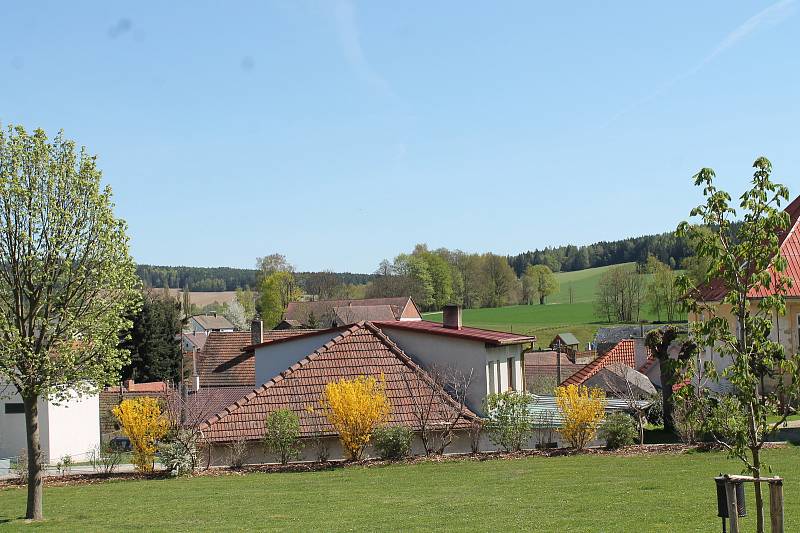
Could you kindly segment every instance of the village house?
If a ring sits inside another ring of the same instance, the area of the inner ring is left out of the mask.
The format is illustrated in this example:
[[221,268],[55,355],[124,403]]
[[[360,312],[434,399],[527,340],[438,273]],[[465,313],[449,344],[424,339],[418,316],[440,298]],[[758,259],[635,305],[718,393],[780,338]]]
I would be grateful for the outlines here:
[[289,302],[281,324],[281,329],[286,329],[299,327],[317,329],[335,327],[353,324],[362,321],[417,321],[422,319],[419,309],[410,297],[400,297],[336,300],[325,300],[294,302]]
[[222,316],[218,316],[216,313],[190,316],[188,327],[190,331],[206,333],[206,335],[212,332],[233,332],[236,328],[229,320]]
[[[787,261],[787,267],[783,274],[792,280],[792,286],[786,291],[786,314],[774,316],[770,339],[781,344],[785,349],[787,354],[797,354],[800,350],[800,195],[785,208],[790,220],[788,228],[779,237],[780,255]],[[738,330],[737,322],[732,313],[729,305],[720,303],[726,294],[726,289],[717,281],[713,281],[699,288],[700,300],[712,307],[715,315],[728,319],[732,332]],[[724,358],[712,347],[707,347],[702,354],[703,360],[714,362],[719,374],[732,363],[728,358]],[[756,312],[759,300],[775,293],[770,290],[762,289],[748,294],[753,312]],[[715,390],[727,390],[730,385],[723,378],[719,383],[711,382],[705,384]],[[696,321],[703,320],[703,316],[692,315],[689,320]]]

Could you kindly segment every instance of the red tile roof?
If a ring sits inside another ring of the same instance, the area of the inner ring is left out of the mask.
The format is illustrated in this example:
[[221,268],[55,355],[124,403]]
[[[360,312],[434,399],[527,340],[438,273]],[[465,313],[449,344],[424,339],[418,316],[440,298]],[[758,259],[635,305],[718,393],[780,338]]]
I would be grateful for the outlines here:
[[582,384],[606,366],[612,363],[621,363],[633,368],[635,367],[635,341],[632,339],[624,339],[613,348],[605,354],[599,357],[565,380],[563,381],[562,385],[567,385],[574,384],[578,385]]
[[313,312],[316,321],[323,327],[330,327],[337,318],[335,309],[341,307],[381,307],[379,316],[360,316],[364,320],[378,320],[385,319],[385,311],[384,306],[389,306],[393,318],[397,320],[401,318],[421,318],[418,310],[410,296],[403,297],[335,300],[324,300],[305,302],[289,302],[284,315],[285,320],[295,320],[303,324],[309,324],[309,315]]
[[[201,389],[207,387],[255,387],[255,367],[254,356],[252,352],[246,352],[241,351],[251,344],[251,334],[248,330],[234,332],[210,332],[204,348],[200,354],[200,359],[198,367],[200,378]],[[263,332],[263,337],[266,342],[302,335],[314,330],[268,330]]]
[[[319,406],[326,383],[363,376],[383,377],[391,409],[389,425],[405,425],[419,430],[417,421],[413,414],[414,398],[422,394],[437,395],[455,410],[458,406],[445,391],[435,385],[427,374],[377,327],[370,323],[360,323],[350,327],[318,349],[260,387],[210,418],[202,427],[205,438],[213,442],[225,442],[242,438],[250,440],[261,439],[264,434],[264,421],[267,414],[280,408],[290,408],[300,417],[302,437],[312,436],[318,431],[326,435],[335,435],[335,430],[327,421]],[[470,418],[476,416],[466,408],[463,416]],[[458,427],[466,427],[467,421],[461,420]],[[307,407],[314,407],[314,413],[308,413]]]
[[[787,260],[787,267],[783,275],[792,279],[794,285],[786,290],[786,297],[800,297],[800,195],[784,210],[789,214],[790,220],[788,229],[779,236],[780,254]],[[727,294],[727,290],[720,280],[713,280],[699,288],[701,299],[707,302],[713,302],[720,301]],[[772,293],[770,288],[761,288],[757,290],[753,290],[747,295],[751,298],[762,298]],[[770,285],[772,287],[776,277],[774,271]]]
[[479,341],[499,346],[506,345],[520,344],[535,341],[536,337],[469,327],[463,327],[460,329],[453,329],[444,327],[442,323],[420,320],[422,321],[379,321],[374,323],[381,328],[410,330],[425,333],[437,335],[443,335],[471,340]]

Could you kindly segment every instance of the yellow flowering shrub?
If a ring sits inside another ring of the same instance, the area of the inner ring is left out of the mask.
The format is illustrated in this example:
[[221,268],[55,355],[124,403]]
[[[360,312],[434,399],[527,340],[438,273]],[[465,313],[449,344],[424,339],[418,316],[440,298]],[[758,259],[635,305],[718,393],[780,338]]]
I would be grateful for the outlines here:
[[556,403],[564,421],[560,431],[565,439],[573,447],[579,450],[583,449],[596,435],[599,426],[604,417],[606,401],[605,393],[601,389],[572,384],[556,388]]
[[140,397],[142,398],[124,400],[118,405],[113,408],[112,412],[119,422],[125,435],[130,439],[133,450],[133,462],[138,472],[152,472],[158,440],[167,434],[169,427],[169,421],[162,415],[158,400],[150,397]]
[[372,377],[361,376],[351,380],[344,379],[326,384],[322,401],[327,419],[334,427],[338,433],[343,447],[349,459],[354,460],[359,460],[365,447],[370,441],[372,433],[376,426],[386,421],[390,412],[390,405],[385,392],[385,382],[382,377],[379,381]]

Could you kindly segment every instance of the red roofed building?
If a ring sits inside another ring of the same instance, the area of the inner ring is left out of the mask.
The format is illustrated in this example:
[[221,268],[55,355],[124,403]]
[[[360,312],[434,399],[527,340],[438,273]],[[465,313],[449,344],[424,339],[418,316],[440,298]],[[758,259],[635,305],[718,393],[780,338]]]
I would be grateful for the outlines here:
[[[461,411],[458,404],[440,387],[435,384],[425,371],[375,325],[366,321],[338,330],[332,338],[274,376],[259,387],[210,418],[201,426],[205,439],[211,443],[212,464],[225,464],[228,459],[227,443],[238,440],[250,441],[248,462],[264,462],[275,458],[264,456],[260,441],[264,436],[266,416],[279,408],[290,408],[300,419],[301,438],[319,437],[326,439],[333,458],[342,456],[335,429],[328,422],[320,410],[320,403],[326,383],[368,375],[383,380],[391,408],[388,425],[403,425],[415,430],[421,429],[414,411],[430,397],[446,407],[444,411],[436,410],[430,422],[434,424],[458,419],[455,428],[461,431],[463,441],[466,437],[465,431],[474,415],[467,407]],[[258,347],[261,352],[280,348],[277,343],[271,347],[268,343]],[[300,337],[279,344],[286,346],[297,344]],[[310,334],[305,337],[320,339],[319,334]],[[313,459],[314,449],[306,451]]]
[[[797,353],[800,349],[800,195],[784,209],[790,219],[788,229],[779,236],[780,255],[787,261],[787,268],[782,274],[792,280],[792,286],[786,290],[786,314],[775,318],[775,323],[770,336],[771,340],[779,342],[783,345],[787,353]],[[736,321],[731,312],[729,305],[720,303],[728,292],[719,280],[715,280],[699,288],[701,300],[713,305],[715,315],[728,319],[732,332],[737,328]],[[723,360],[712,348],[707,348],[703,355],[704,359],[714,361],[719,373],[731,363],[727,360]],[[768,288],[763,287],[748,294],[754,308],[757,304],[758,300],[774,292]],[[728,384],[723,381],[720,388],[726,388]],[[702,317],[692,316],[691,320],[698,320]],[[718,384],[712,383],[711,387],[718,388]]]

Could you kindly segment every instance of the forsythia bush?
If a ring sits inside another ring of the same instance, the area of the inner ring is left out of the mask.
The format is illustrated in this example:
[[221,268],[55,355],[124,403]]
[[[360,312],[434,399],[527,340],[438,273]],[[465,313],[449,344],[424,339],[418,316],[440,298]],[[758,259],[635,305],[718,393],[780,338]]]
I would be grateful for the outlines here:
[[133,462],[137,470],[141,472],[152,472],[158,440],[166,435],[169,429],[169,421],[162,416],[158,401],[154,398],[142,397],[143,398],[123,400],[119,405],[114,407],[112,412],[118,420],[126,436],[130,439],[133,450]]
[[340,440],[345,451],[351,460],[359,460],[365,447],[369,442],[374,428],[387,420],[390,412],[390,407],[388,399],[385,393],[385,382],[371,377],[361,376],[352,380],[343,380],[326,384],[322,402],[328,420],[338,432]]
[[579,450],[583,449],[595,436],[600,423],[603,419],[606,401],[604,392],[600,389],[576,385],[559,386],[556,390],[556,402],[559,410],[564,420],[563,426],[560,431],[571,446]]

